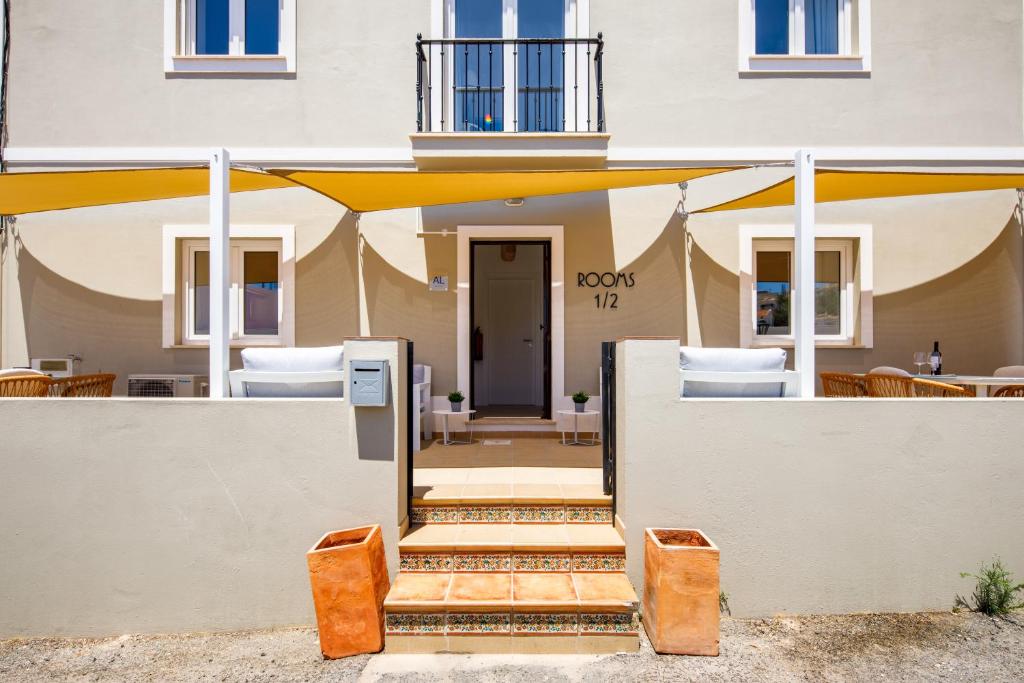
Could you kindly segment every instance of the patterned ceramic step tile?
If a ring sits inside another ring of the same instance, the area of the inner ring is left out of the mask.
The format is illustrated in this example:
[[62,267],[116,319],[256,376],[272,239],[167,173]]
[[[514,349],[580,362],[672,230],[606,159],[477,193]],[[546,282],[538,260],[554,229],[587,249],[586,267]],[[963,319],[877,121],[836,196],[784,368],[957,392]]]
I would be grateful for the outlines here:
[[612,523],[612,512],[611,507],[605,506],[566,506],[566,523],[575,524],[585,523],[598,524],[608,524]]
[[453,557],[451,553],[402,553],[400,556],[400,570],[408,572],[451,572],[453,565]]
[[519,613],[513,614],[513,635],[549,634],[570,635],[577,635],[579,626],[577,613],[570,612],[568,613]]
[[455,506],[413,506],[410,516],[410,522],[414,524],[430,523],[433,524],[456,524],[459,520],[459,509]]
[[628,612],[624,613],[580,613],[579,618],[579,635],[599,635],[603,634],[626,635],[638,634],[639,624],[637,612]]
[[387,634],[443,634],[445,630],[445,613],[395,613],[387,612],[385,621]]
[[513,507],[512,521],[516,523],[565,523],[565,510],[564,506],[540,505],[518,505]]
[[447,618],[446,632],[450,635],[457,634],[509,634],[511,630],[511,613],[448,613]]
[[452,565],[453,572],[511,572],[511,557],[509,553],[455,553]]
[[511,506],[461,506],[459,509],[459,523],[507,523],[512,521],[512,510]]
[[571,568],[571,557],[569,553],[514,553],[512,560],[512,570],[518,572],[569,572]]
[[621,572],[625,571],[625,553],[573,553],[572,558],[572,572]]

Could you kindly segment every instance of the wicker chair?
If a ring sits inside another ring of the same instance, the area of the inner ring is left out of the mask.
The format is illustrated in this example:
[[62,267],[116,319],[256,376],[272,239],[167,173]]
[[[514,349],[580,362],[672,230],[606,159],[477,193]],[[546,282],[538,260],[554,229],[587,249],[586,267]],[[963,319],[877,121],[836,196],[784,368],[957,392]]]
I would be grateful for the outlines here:
[[867,388],[864,379],[855,375],[847,373],[837,373],[821,372],[820,377],[825,397],[862,397],[867,396]]
[[974,392],[966,387],[949,384],[927,379],[917,378],[913,378],[913,389],[915,397],[932,398],[965,398],[974,396]]
[[881,398],[883,397],[910,398],[914,397],[914,378],[896,375],[868,373],[864,378],[868,396]]
[[1006,398],[1024,398],[1024,385],[1007,385],[999,388],[993,395],[993,397]]
[[54,380],[50,390],[50,396],[67,398],[90,397],[112,397],[113,385],[116,378],[116,374],[103,373],[101,374],[79,375]]
[[13,397],[46,397],[53,382],[51,378],[45,375],[29,374],[25,375],[19,375],[0,377],[0,397],[8,398]]

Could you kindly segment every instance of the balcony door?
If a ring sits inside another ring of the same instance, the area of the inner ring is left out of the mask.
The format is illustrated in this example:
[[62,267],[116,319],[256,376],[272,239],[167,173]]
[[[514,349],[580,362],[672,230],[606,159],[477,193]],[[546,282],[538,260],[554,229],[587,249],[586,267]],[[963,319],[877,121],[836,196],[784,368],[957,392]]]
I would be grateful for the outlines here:
[[565,44],[564,39],[576,34],[576,0],[448,0],[448,36],[456,41],[449,64],[452,84],[448,110],[452,112],[453,130],[457,132],[564,132],[568,113],[570,130],[574,127],[575,102],[567,100],[566,79],[588,65],[588,47]]

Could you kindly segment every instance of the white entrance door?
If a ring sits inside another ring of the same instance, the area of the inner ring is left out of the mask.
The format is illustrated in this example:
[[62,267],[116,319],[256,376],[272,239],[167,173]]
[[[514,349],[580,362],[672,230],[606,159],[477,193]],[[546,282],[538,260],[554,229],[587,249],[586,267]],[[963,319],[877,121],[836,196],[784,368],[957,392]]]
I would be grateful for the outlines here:
[[488,314],[489,344],[493,350],[488,365],[489,403],[499,405],[538,405],[538,364],[540,360],[541,339],[537,314],[535,281],[527,279],[497,279],[489,281],[488,292],[490,304]]

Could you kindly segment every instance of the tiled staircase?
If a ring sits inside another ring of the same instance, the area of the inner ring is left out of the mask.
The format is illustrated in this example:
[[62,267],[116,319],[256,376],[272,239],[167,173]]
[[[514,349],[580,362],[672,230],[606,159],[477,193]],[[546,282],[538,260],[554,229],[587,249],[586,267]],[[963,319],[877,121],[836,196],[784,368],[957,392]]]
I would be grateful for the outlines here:
[[413,501],[412,525],[399,544],[401,567],[386,600],[386,652],[555,653],[607,653],[636,651],[639,646],[636,594],[625,574],[625,545],[612,524],[611,500],[597,486],[544,484],[436,487]]

